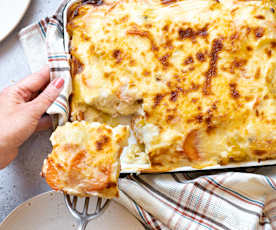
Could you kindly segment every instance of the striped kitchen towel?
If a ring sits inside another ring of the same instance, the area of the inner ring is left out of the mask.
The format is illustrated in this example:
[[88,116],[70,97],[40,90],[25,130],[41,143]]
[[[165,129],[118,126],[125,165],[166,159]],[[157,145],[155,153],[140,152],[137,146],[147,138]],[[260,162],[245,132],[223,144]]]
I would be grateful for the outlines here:
[[207,229],[211,230],[215,229],[240,230],[276,229],[276,185],[274,180],[269,177],[248,173],[229,172],[210,176],[204,176],[198,177],[198,173],[193,173],[192,177],[187,173],[182,173],[155,175],[132,175],[127,178],[120,180],[120,197],[118,201],[130,210],[139,220],[147,225],[151,229],[172,229],[176,230],[185,229]]
[[[201,173],[175,173],[156,175],[131,175],[125,178],[121,178],[119,182],[120,192],[120,198],[115,200],[126,207],[141,221],[147,229],[161,230],[206,229],[224,229],[235,230],[276,229],[276,181],[271,177],[244,172],[231,172],[216,174],[217,172],[212,171],[212,175],[208,175]],[[63,20],[62,13],[68,1],[63,1],[54,16],[46,18],[37,23],[25,28],[19,33],[19,37],[30,65],[32,71],[36,71],[42,66],[48,63],[51,73],[51,78],[63,77],[65,81],[65,86],[61,94],[48,110],[47,112],[57,118],[59,124],[63,124],[68,118],[69,110],[68,99],[71,92],[71,84],[69,60],[70,56],[65,50],[63,32]],[[269,174],[272,170],[267,170]]]
[[54,103],[48,108],[47,113],[52,115],[55,127],[57,124],[62,125],[68,120],[69,110],[68,98],[71,93],[72,89],[69,61],[70,56],[68,52],[66,52],[64,47],[63,26],[63,15],[62,13],[68,1],[64,0],[60,5],[55,15],[46,18],[21,30],[19,33],[19,37],[32,72],[38,71],[40,68],[48,63],[50,70],[51,81],[61,76],[64,80],[64,87],[60,95]]

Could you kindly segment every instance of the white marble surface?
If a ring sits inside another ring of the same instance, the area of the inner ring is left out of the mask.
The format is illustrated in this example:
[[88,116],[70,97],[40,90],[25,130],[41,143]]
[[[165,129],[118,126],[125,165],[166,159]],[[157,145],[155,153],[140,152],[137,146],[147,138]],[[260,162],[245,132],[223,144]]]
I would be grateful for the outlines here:
[[[40,176],[40,171],[43,159],[51,149],[49,141],[50,132],[43,132],[34,135],[23,145],[17,158],[10,166],[5,169],[0,171],[0,222],[9,214],[11,210],[24,201],[40,193],[50,190],[48,186]],[[14,32],[9,35],[4,41],[0,43],[0,90],[6,86],[30,73],[30,70],[19,42],[17,39],[17,34],[20,29],[46,16],[53,14],[60,0],[32,0],[30,7],[20,24],[17,27]],[[276,175],[276,167],[270,167],[258,170],[259,173],[273,176]],[[1,23],[6,23],[2,21],[0,23],[0,29],[1,27]]]
[[[40,176],[40,171],[42,162],[46,155],[51,149],[49,141],[50,132],[42,132],[32,136],[22,147],[19,155],[15,161],[10,166],[5,169],[0,171],[0,222],[18,205],[27,199],[45,191],[50,190],[48,186]],[[32,0],[31,4],[26,14],[21,22],[11,34],[2,42],[0,42],[0,90],[15,81],[31,73],[24,55],[23,50],[17,38],[17,34],[20,29],[48,15],[52,15],[59,4],[60,0]],[[5,21],[0,21],[0,30],[1,28],[1,24]],[[11,0],[11,13],[13,6]]]

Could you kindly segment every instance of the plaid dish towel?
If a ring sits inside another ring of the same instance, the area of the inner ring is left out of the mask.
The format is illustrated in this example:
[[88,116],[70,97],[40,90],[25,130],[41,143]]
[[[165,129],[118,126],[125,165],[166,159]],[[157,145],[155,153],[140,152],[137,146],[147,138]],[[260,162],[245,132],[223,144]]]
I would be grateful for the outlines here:
[[[120,198],[115,200],[123,205],[139,219],[147,229],[162,230],[204,229],[215,230],[225,229],[230,230],[276,229],[276,182],[271,177],[248,173],[231,172],[214,175],[202,175],[202,173],[176,173],[156,175],[131,175],[125,178],[120,179],[119,183],[120,191]],[[62,13],[67,1],[63,1],[54,16],[47,18],[20,31],[19,37],[30,65],[32,71],[36,71],[48,62],[50,69],[52,80],[58,77],[63,77],[65,81],[65,86],[59,97],[50,107],[47,112],[52,115],[56,116],[58,123],[61,124],[68,120],[68,98],[71,92],[71,81],[68,62],[70,55],[65,52],[64,46]]]

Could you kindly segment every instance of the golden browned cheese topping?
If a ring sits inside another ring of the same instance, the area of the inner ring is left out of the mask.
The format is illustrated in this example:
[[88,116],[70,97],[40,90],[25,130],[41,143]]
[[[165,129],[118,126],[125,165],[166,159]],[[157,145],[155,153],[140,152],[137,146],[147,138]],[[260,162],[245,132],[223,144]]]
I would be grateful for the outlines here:
[[127,139],[129,135],[129,129],[125,126],[118,126],[114,128],[96,122],[90,123],[84,121],[80,122],[67,123],[63,126],[58,127],[51,137],[51,141],[53,146],[53,151],[44,162],[42,173],[48,183],[53,189],[63,191],[69,194],[81,196],[88,196],[95,195],[109,198],[118,196],[118,190],[117,183],[120,170],[120,164],[119,159],[123,148],[127,143]]
[[[153,170],[166,170],[188,165],[201,168],[210,165],[227,164],[231,161],[246,161],[276,158],[276,24],[275,1],[249,0],[180,0],[176,1],[168,0],[104,0],[95,4],[78,3],[71,10],[68,21],[67,29],[71,38],[70,47],[73,85],[72,108],[72,119],[92,121],[87,111],[99,111],[92,114],[103,114],[112,118],[127,115],[132,117],[131,126],[142,152],[148,154]],[[99,149],[106,140],[102,139],[98,145]]]

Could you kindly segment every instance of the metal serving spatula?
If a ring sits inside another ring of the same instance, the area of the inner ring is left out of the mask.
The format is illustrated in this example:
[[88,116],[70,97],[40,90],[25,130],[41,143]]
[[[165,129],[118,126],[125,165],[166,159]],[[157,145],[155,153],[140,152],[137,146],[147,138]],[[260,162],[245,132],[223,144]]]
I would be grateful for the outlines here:
[[77,208],[78,197],[77,196],[73,196],[71,201],[71,196],[64,193],[64,197],[66,205],[71,214],[77,219],[78,223],[78,230],[85,230],[88,223],[92,220],[100,216],[107,208],[110,202],[108,199],[103,202],[103,199],[99,197],[97,199],[96,207],[94,213],[89,214],[88,212],[89,206],[89,202],[90,198],[86,197],[82,211],[78,211]]

